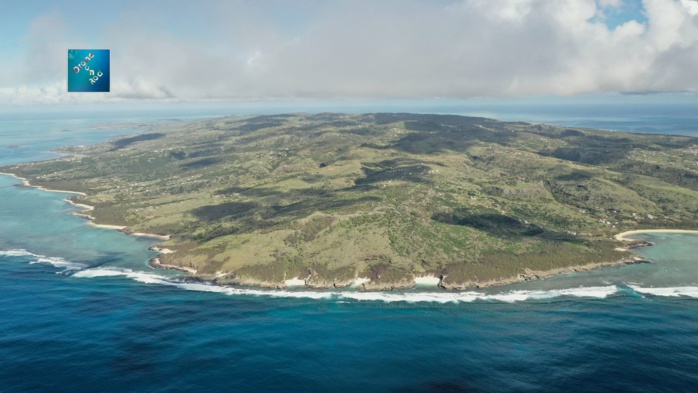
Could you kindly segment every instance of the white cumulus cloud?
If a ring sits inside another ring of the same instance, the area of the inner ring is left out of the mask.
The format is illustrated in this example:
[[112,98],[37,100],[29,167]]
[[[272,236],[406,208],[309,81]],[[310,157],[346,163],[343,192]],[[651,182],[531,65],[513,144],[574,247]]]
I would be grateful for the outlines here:
[[[0,78],[0,103],[19,104],[148,99],[183,100],[341,97],[465,97],[547,95],[570,95],[607,92],[653,92],[698,91],[698,2],[694,0],[643,0],[646,21],[629,20],[610,29],[600,16],[610,8],[621,9],[622,0],[468,0],[445,2],[412,0],[352,1],[339,0],[330,2],[276,2],[205,2],[190,9],[192,19],[207,20],[207,25],[191,29],[196,34],[182,34],[182,25],[149,22],[168,10],[139,9],[98,27],[102,46],[112,49],[112,93],[100,95],[72,95],[65,93],[65,48],[84,44],[77,29],[64,21],[59,10],[38,17],[24,37],[25,58],[4,59],[5,73]],[[22,65],[28,56],[40,56],[47,69],[38,75],[27,71]]]

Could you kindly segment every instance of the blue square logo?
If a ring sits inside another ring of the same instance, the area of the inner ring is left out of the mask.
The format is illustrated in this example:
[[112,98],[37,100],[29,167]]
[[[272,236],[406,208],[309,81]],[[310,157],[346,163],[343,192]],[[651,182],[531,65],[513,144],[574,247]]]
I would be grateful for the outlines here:
[[68,49],[68,92],[110,92],[110,50],[102,49]]

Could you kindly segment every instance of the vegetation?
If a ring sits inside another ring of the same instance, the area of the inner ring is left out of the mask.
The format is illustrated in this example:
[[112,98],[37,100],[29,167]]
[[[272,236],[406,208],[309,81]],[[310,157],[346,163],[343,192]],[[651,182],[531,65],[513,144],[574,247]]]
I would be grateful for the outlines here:
[[320,287],[349,285],[358,276],[386,286],[409,281],[416,275],[434,274],[452,283],[476,282],[512,278],[528,270],[538,271],[620,260],[629,254],[617,251],[611,235],[625,230],[647,228],[698,228],[698,138],[622,133],[503,122],[471,117],[406,114],[300,114],[222,118],[198,121],[157,124],[147,133],[95,146],[70,148],[71,156],[55,160],[0,168],[27,178],[32,184],[88,193],[75,200],[95,206],[96,223],[128,226],[127,231],[173,235],[163,246],[177,252],[161,256],[164,264],[197,268],[197,275],[227,283],[251,280],[277,285],[293,277],[306,278],[309,285]]

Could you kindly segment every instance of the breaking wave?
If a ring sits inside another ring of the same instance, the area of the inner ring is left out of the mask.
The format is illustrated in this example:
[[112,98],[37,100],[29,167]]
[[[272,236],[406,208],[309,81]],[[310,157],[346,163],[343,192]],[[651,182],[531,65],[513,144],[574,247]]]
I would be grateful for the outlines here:
[[630,285],[628,286],[638,293],[664,297],[678,297],[683,296],[695,298],[698,298],[698,287],[694,286],[670,287],[652,288],[654,287],[642,287],[634,285]]
[[495,294],[474,291],[466,292],[390,292],[330,291],[278,290],[272,290],[230,287],[177,280],[172,280],[156,274],[113,268],[95,268],[77,272],[72,276],[80,278],[108,277],[121,276],[143,283],[175,286],[187,290],[213,292],[229,295],[244,295],[286,298],[331,299],[344,300],[395,302],[470,303],[478,300],[485,301],[493,301],[510,303],[531,300],[549,299],[566,296],[571,297],[605,298],[618,292],[616,285],[596,287],[584,287],[543,291],[533,291],[518,290]]
[[0,256],[15,257],[27,257],[35,260],[28,263],[31,264],[46,264],[65,269],[61,272],[76,271],[88,267],[88,265],[70,261],[60,257],[51,257],[33,253],[23,249],[15,249],[13,250],[0,250]]
[[[420,302],[441,303],[468,303],[476,301],[489,301],[511,303],[532,300],[543,300],[564,297],[596,298],[601,299],[625,291],[613,284],[599,286],[546,290],[516,290],[494,293],[472,291],[456,292],[365,292],[349,290],[344,291],[320,290],[281,290],[231,287],[169,278],[156,274],[125,269],[102,267],[88,269],[89,265],[70,261],[60,257],[51,257],[33,253],[24,249],[14,249],[12,250],[0,250],[0,256],[13,257],[23,257],[31,259],[30,264],[46,264],[62,269],[61,274],[67,273],[78,278],[123,277],[147,284],[155,284],[173,286],[186,290],[219,293],[227,295],[242,295],[281,298],[327,299],[360,301],[401,302],[416,303]],[[625,286],[638,294],[665,297],[685,297],[698,298],[698,286],[660,287],[645,287],[635,284]]]

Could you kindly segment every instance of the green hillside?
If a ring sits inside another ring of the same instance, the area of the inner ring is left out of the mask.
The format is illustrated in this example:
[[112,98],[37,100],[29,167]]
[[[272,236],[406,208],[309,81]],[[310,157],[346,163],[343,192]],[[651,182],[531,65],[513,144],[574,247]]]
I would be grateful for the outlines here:
[[416,275],[444,276],[443,287],[456,288],[502,283],[532,277],[532,273],[626,260],[631,254],[614,249],[621,243],[612,240],[613,234],[629,229],[656,228],[698,229],[698,138],[622,133],[503,122],[483,118],[408,114],[302,114],[225,118],[157,124],[147,133],[95,146],[65,149],[74,155],[55,160],[0,168],[29,179],[33,185],[88,193],[77,201],[95,206],[95,223],[127,226],[127,230],[173,236],[161,245],[176,252],[160,256],[163,264],[194,268],[197,277],[222,283],[281,286],[286,279],[299,277],[312,287],[349,286],[358,276],[372,279],[363,289],[386,289],[411,286]]

